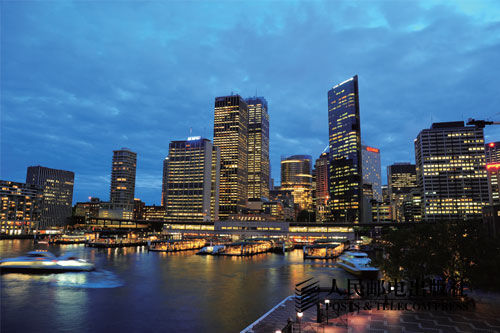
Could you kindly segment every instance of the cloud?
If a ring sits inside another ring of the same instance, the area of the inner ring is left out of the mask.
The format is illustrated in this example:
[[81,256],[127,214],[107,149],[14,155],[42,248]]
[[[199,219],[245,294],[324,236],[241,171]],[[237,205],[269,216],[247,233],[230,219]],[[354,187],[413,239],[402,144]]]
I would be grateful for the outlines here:
[[[161,195],[162,160],[168,153],[168,142],[197,134],[212,139],[214,97],[237,92],[244,96],[261,95],[268,99],[270,116],[270,145],[273,177],[279,180],[280,156],[298,154],[319,155],[328,143],[327,92],[332,86],[355,74],[359,74],[362,138],[367,144],[381,148],[382,167],[394,162],[413,160],[413,140],[421,129],[430,127],[432,121],[495,118],[500,99],[496,82],[500,69],[497,58],[500,53],[500,6],[494,2],[448,1],[401,2],[310,1],[305,2],[181,2],[4,2],[1,14],[2,43],[1,72],[1,177],[23,181],[27,165],[39,164],[76,172],[75,201],[85,200],[89,195],[109,196],[109,185],[102,180],[110,175],[112,149],[128,147],[138,153],[137,196],[149,203],[159,203]],[[499,140],[500,129],[486,128],[487,140]]]

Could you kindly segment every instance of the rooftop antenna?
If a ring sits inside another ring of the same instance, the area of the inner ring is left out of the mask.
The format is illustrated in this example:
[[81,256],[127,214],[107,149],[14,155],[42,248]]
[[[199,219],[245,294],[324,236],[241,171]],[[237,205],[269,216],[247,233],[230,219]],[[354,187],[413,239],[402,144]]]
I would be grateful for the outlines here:
[[189,136],[192,136],[192,127],[190,127],[189,132]]

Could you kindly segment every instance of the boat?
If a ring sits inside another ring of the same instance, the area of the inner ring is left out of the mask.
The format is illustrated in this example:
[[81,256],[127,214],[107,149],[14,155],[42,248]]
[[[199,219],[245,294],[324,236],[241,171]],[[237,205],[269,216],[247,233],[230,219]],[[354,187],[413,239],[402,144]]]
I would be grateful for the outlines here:
[[198,255],[210,255],[208,254],[214,255],[218,254],[225,249],[225,245],[215,245],[211,246],[206,246],[196,253]]
[[358,252],[348,251],[341,255],[338,259],[337,265],[352,274],[362,278],[377,279],[379,271],[378,268],[370,266],[371,261],[366,253],[362,252]]
[[10,258],[0,261],[0,270],[2,273],[7,272],[50,273],[70,272],[91,271],[95,269],[95,265],[86,261],[87,260],[80,259],[70,253],[58,257],[47,251],[32,251],[23,256],[14,258]]
[[196,238],[195,239],[175,240],[171,240],[164,242],[154,244],[148,247],[148,251],[165,252],[171,252],[191,250],[199,249],[203,248],[206,244],[206,239]]

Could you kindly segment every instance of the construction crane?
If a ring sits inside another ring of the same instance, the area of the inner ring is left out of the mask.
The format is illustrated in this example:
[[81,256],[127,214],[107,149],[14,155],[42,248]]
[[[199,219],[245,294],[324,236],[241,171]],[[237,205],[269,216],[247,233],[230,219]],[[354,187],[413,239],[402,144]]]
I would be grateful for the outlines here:
[[500,125],[500,122],[489,121],[481,120],[477,120],[470,118],[469,117],[467,124],[468,125],[473,125],[479,128],[485,128],[486,125]]

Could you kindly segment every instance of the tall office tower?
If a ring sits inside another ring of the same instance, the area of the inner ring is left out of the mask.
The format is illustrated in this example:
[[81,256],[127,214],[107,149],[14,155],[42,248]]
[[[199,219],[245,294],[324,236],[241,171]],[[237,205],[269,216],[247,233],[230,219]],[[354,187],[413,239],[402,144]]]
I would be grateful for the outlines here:
[[281,190],[291,191],[294,199],[294,203],[298,205],[300,210],[312,210],[313,206],[312,189],[312,180],[311,165],[312,157],[309,155],[294,155],[286,158],[282,158],[281,163]]
[[269,154],[269,118],[267,102],[264,97],[253,97],[247,99],[249,123],[248,128],[248,199],[261,201],[269,198],[270,167]]
[[232,96],[215,97],[214,124],[214,145],[220,148],[221,152],[220,183],[219,216],[220,220],[226,220],[232,214],[240,214],[247,204],[248,192],[247,188],[248,178],[248,106],[241,96],[237,95],[230,95]]
[[327,206],[329,198],[328,183],[328,153],[324,152],[326,153],[322,153],[315,163],[316,188],[314,202],[315,200],[316,214],[316,221],[325,221],[327,212]]
[[485,145],[486,165],[488,180],[489,197],[489,201],[490,205],[500,205],[500,142],[492,142]]
[[121,148],[123,149],[113,151],[110,194],[110,201],[114,208],[115,209],[121,209],[133,211],[135,185],[137,154],[126,148]]
[[42,188],[43,194],[41,205],[40,222],[39,227],[44,228],[52,226],[63,226],[67,223],[67,219],[72,215],[72,206],[74,177],[74,173],[70,171],[60,170],[39,166],[31,166],[27,168],[26,184],[38,186]]
[[379,149],[363,145],[362,146],[362,167],[363,183],[372,185],[373,197],[376,200],[380,202],[382,201],[381,174],[381,168],[380,151]]
[[40,216],[40,206],[42,198],[42,191],[40,187],[23,183],[0,180],[0,197],[1,201],[0,212],[0,233],[12,235],[28,233],[35,229]]
[[488,189],[485,162],[484,139],[483,129],[473,126],[465,126],[463,122],[455,122],[433,123],[431,128],[422,130],[418,135],[415,141],[417,183],[422,192],[422,217],[424,221],[474,219],[481,218],[482,207],[488,202]]
[[[391,203],[392,215],[395,221],[402,222],[415,221],[415,218],[410,218],[411,213],[409,212],[405,213],[405,206],[407,210],[410,205],[404,203],[404,198],[417,188],[416,166],[414,164],[406,163],[396,163],[387,167],[387,178],[390,202]],[[413,207],[411,211],[415,211]]]
[[330,156],[329,188],[330,192],[330,207],[332,219],[337,222],[359,222],[362,210],[362,171],[360,121],[359,108],[358,79],[357,75],[333,87],[328,93],[329,144]]
[[167,221],[180,221],[193,222],[214,221],[218,219],[219,208],[218,189],[218,180],[220,176],[220,149],[212,145],[210,140],[199,137],[191,137],[187,140],[179,141],[172,141],[169,146],[169,155],[166,163],[165,194],[164,196]]

